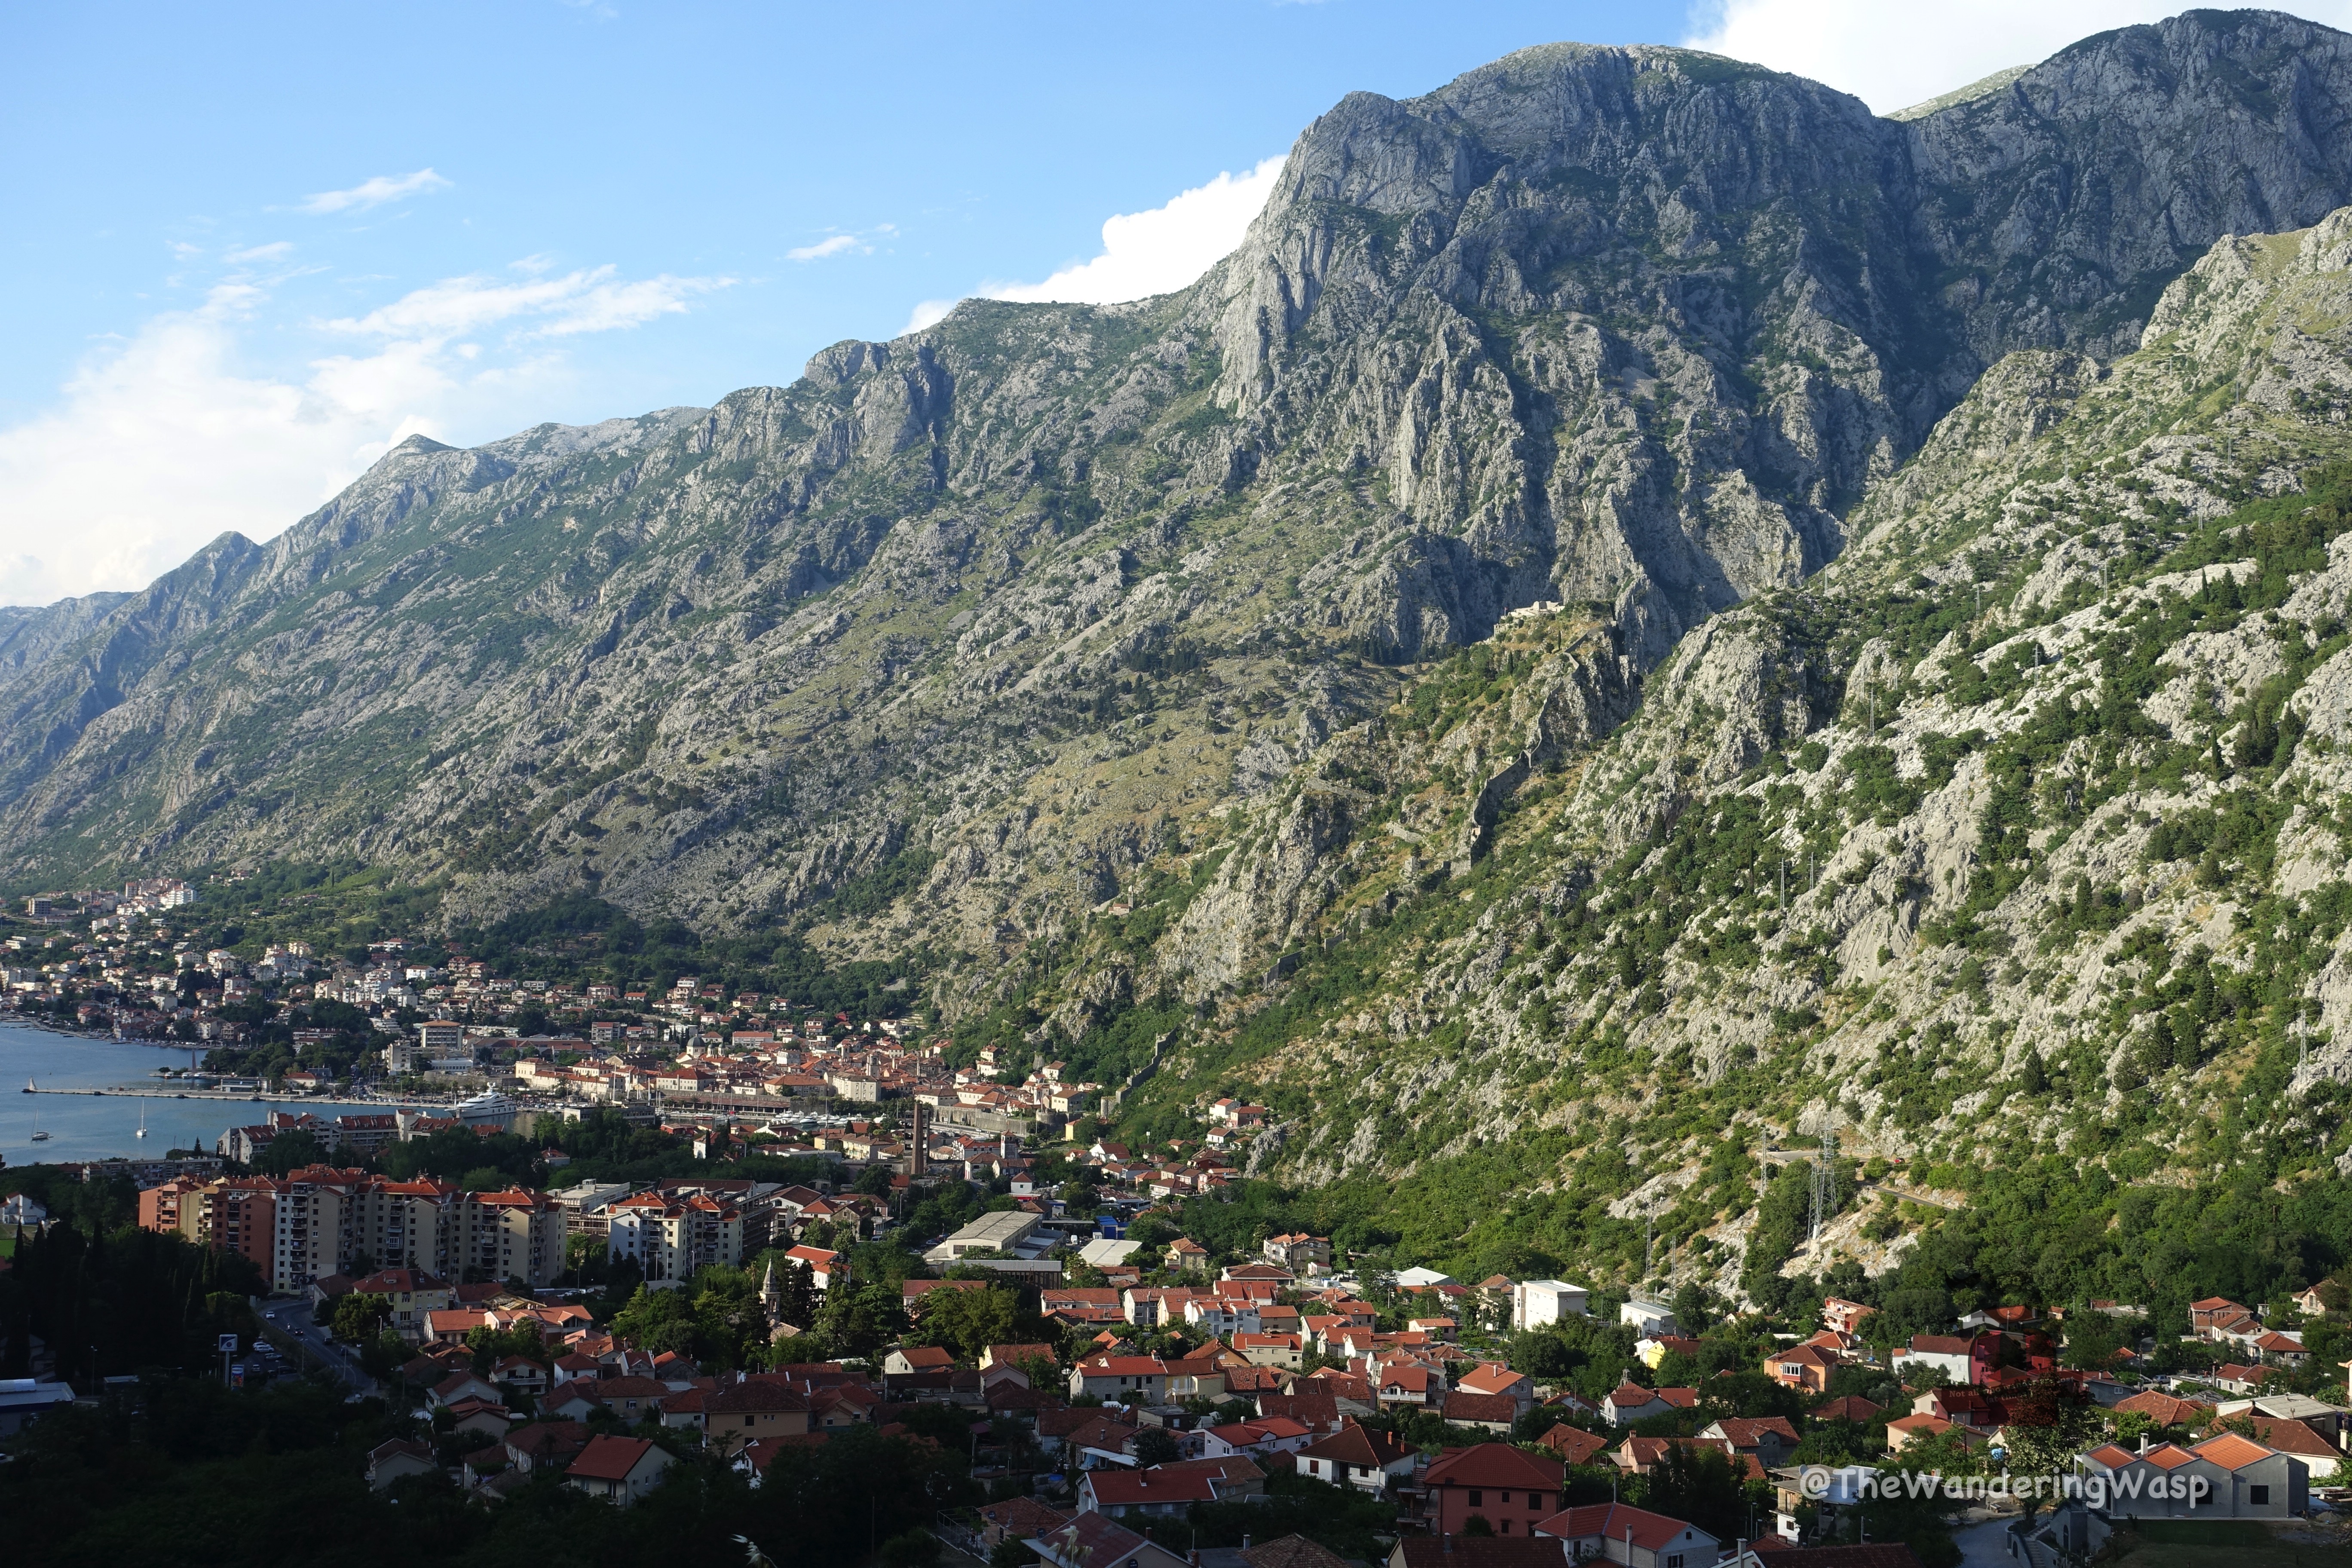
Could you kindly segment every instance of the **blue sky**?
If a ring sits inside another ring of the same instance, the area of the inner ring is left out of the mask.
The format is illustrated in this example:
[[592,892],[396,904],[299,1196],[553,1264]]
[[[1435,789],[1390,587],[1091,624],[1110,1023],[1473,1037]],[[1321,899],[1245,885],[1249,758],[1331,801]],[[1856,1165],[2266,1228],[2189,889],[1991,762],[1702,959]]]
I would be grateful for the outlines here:
[[[549,419],[580,423],[792,379],[813,350],[847,336],[895,336],[925,307],[974,292],[1111,298],[1178,286],[1232,243],[1297,130],[1349,89],[1410,96],[1513,48],[1547,41],[1701,43],[1830,79],[1887,110],[2158,8],[2121,0],[1994,1],[1895,22],[1860,0],[1733,0],[1717,5],[1193,2],[1183,5],[878,4],[832,5],[494,0],[399,6],[83,4],[0,11],[0,191],[10,215],[0,260],[0,605],[141,584],[226,527],[263,539],[310,509],[411,430],[472,443]],[[1162,210],[1126,225],[1104,263],[1106,220]]]

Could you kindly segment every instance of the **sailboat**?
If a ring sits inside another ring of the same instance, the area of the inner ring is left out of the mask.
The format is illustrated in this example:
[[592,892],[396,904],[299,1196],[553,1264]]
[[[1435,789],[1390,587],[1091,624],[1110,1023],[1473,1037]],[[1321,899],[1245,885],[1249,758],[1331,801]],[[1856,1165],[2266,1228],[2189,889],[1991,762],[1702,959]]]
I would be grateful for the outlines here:
[[148,1131],[144,1125],[145,1110],[145,1102],[142,1098],[140,1123],[135,1133],[136,1138],[144,1139],[148,1134]]
[[37,1142],[49,1141],[51,1134],[37,1128],[37,1112],[36,1111],[33,1121],[33,1130],[30,1135],[31,1142]]

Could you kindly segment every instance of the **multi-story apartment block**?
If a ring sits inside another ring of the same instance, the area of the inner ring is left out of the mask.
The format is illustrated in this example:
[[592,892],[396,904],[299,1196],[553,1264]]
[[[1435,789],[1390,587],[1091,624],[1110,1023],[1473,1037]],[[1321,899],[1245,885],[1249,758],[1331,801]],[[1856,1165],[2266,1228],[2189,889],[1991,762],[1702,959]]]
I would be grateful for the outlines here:
[[299,1169],[285,1178],[241,1177],[200,1184],[183,1178],[141,1194],[140,1222],[144,1228],[171,1232],[249,1258],[263,1269],[273,1290],[292,1292],[330,1275],[387,1268],[411,1269],[451,1279],[522,1281],[527,1287],[551,1284],[563,1268],[563,1207],[548,1194],[524,1191],[469,1194],[451,1184],[426,1179],[397,1183],[360,1171],[320,1166]]
[[463,1207],[464,1227],[458,1261],[459,1271],[492,1280],[519,1279],[527,1286],[551,1284],[564,1267],[564,1218],[562,1205],[544,1193],[520,1190],[467,1194]]
[[610,1257],[635,1258],[648,1281],[683,1280],[712,1263],[740,1268],[743,1256],[743,1221],[741,1212],[732,1205],[702,1194],[676,1198],[651,1192],[610,1205]]

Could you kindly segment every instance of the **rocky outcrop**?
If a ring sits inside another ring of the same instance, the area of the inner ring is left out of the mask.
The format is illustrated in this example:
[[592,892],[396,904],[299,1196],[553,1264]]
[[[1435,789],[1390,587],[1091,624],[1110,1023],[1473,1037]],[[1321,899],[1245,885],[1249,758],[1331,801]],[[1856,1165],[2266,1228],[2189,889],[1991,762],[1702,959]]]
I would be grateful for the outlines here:
[[[925,332],[825,349],[793,384],[582,428],[546,426],[467,451],[415,439],[266,547],[225,539],[139,595],[0,625],[0,878],[46,885],[123,868],[349,854],[453,879],[453,908],[486,911],[578,889],[722,926],[813,917],[848,952],[937,943],[969,957],[975,995],[1003,950],[1057,930],[1238,798],[1267,826],[1186,914],[1170,965],[1205,988],[1258,977],[1345,893],[1360,806],[1339,774],[1290,778],[1360,725],[1374,735],[1402,668],[1491,638],[1512,610],[1556,600],[1591,626],[1533,709],[1439,764],[1472,781],[1464,821],[1413,826],[1432,867],[1475,861],[1520,793],[1633,710],[1645,674],[1675,659],[1653,701],[1691,715],[1670,773],[1628,795],[1622,832],[1645,832],[1825,711],[1835,683],[1799,624],[1762,616],[1690,636],[1729,607],[1783,597],[1908,504],[1885,482],[1925,441],[1938,472],[2026,440],[2099,384],[2098,358],[2137,337],[2164,283],[2216,238],[2352,201],[2344,38],[2287,17],[2200,13],[2086,41],[2000,88],[1899,123],[1815,83],[1684,50],[1552,46],[1515,54],[1412,100],[1355,93],[1306,130],[1243,247],[1188,290],[1108,309],[970,301]],[[825,906],[917,854],[952,897],[845,917]],[[2038,397],[1980,399],[1983,425],[1931,431],[1999,353],[2028,347],[1999,373]]]

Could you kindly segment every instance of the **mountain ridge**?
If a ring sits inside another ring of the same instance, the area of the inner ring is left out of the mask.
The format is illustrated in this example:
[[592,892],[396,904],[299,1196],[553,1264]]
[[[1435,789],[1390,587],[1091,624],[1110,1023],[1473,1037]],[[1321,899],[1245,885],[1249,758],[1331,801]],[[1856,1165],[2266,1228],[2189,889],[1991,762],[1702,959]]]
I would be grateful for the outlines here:
[[[1847,1005],[1821,977],[1912,962],[1921,928],[1994,916],[1909,887],[1964,870],[1983,748],[1822,744],[1824,765],[1933,820],[1843,893],[1855,908],[1778,941],[1761,1010],[1707,1000],[1712,1033],[1677,1020],[1764,944],[1753,909],[1697,900],[1671,936],[1663,906],[1584,994],[1525,1005],[1525,930],[1470,941],[1446,923],[1526,855],[1530,822],[1576,803],[1591,877],[1643,878],[1648,835],[1750,809],[1748,772],[1828,726],[1880,723],[1855,676],[1923,701],[1925,678],[1799,602],[1882,568],[1886,605],[1976,578],[1952,542],[1921,543],[1913,512],[1978,527],[1965,476],[2079,420],[2115,363],[2143,348],[2281,261],[2254,228],[2304,229],[2351,201],[2352,39],[2272,13],[2200,13],[2078,43],[1996,90],[1899,122],[1819,85],[1685,51],[1550,46],[1513,55],[1412,100],[1354,93],[1306,130],[1243,247],[1179,293],[1118,308],[969,301],[921,333],[821,350],[800,382],[586,427],[540,426],[473,449],[405,441],[332,501],[265,545],[226,536],[138,595],[0,622],[0,877],[14,888],[275,858],[353,856],[440,886],[447,920],[478,922],[579,893],[723,930],[787,923],[830,953],[908,964],[940,1020],[1030,1051],[1061,1044],[1129,1072],[1174,1040],[1150,1115],[1244,1071],[1317,1102],[1264,1168],[1342,1183],[1496,1140],[1522,1154],[1559,1131],[1643,1116],[1635,1087],[1655,1056],[1711,1084],[1738,1048],[1788,1050]],[[2271,383],[2165,382],[2174,400],[2330,398],[2334,340],[2315,327],[2302,366]],[[1432,932],[1425,984],[1392,992],[1333,969],[1402,923]],[[1750,1215],[1691,1211],[1676,1268],[1743,1270]],[[1958,1072],[1985,1071],[1973,1015],[1910,1020]],[[1683,846],[1697,883],[1747,839],[1723,828]],[[1282,1078],[1316,1052],[1376,1067],[1344,1081]],[[1475,1116],[1431,1108],[1429,1091],[1476,1068]],[[1518,1092],[1541,1097],[1554,1124],[1493,1114]],[[1709,746],[1686,759],[1654,727],[1666,713]],[[1889,1091],[1856,1106],[1881,1120],[1930,1100]],[[2049,544],[2077,587],[2092,543]],[[1405,742],[1462,705],[1482,716]]]

